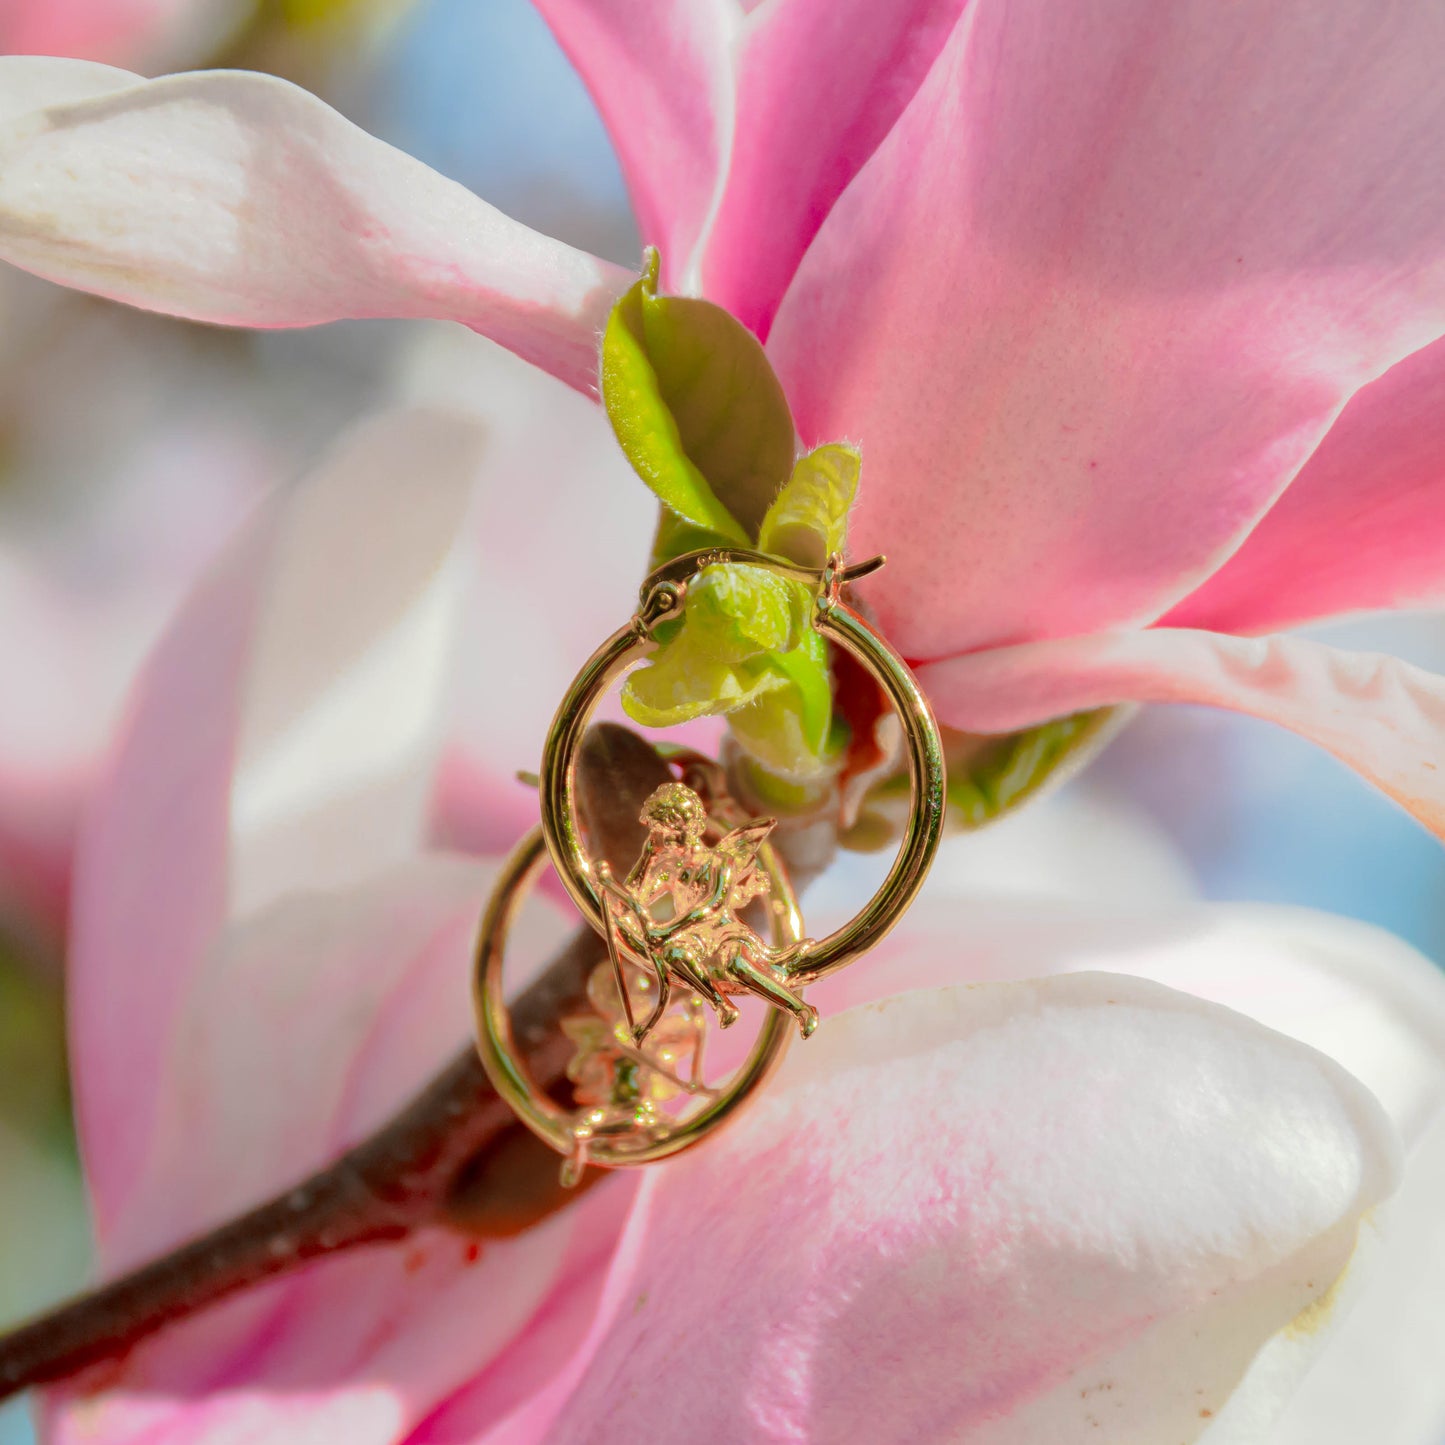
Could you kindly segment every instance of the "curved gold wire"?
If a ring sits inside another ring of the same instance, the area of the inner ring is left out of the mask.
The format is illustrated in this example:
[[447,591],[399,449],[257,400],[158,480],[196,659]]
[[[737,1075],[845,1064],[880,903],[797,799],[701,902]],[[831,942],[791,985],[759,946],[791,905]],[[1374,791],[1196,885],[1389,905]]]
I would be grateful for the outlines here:
[[[573,1112],[552,1100],[531,1078],[517,1052],[503,990],[503,965],[507,941],[521,903],[549,856],[540,826],[530,831],[509,856],[497,880],[483,918],[475,956],[473,986],[477,1048],[486,1073],[499,1094],[529,1129],[559,1154],[569,1156],[576,1146],[571,1127]],[[751,1093],[769,1077],[781,1060],[795,1031],[793,1021],[779,1010],[770,1009],[748,1058],[704,1106],[659,1140],[619,1145],[603,1138],[590,1141],[587,1162],[603,1167],[630,1167],[665,1158],[685,1150],[730,1121]],[[765,842],[757,857],[769,881],[770,921],[774,944],[796,943],[802,936],[801,916],[790,880],[773,847]]]
[[812,624],[824,637],[852,655],[882,688],[903,725],[913,804],[902,841],[890,871],[869,903],[848,923],[814,945],[789,973],[802,986],[834,973],[876,946],[897,922],[918,893],[936,853],[945,817],[945,770],[941,741],[931,709],[906,663],[861,616],[838,600],[839,587],[882,566],[881,557],[845,569],[835,557],[822,569],[805,568],[744,549],[716,549],[689,554],[662,567],[644,582],[640,605],[631,622],[608,639],[584,665],[560,704],[543,748],[540,789],[541,824],[546,846],[563,885],[587,921],[599,931],[604,927],[590,860],[586,853],[574,805],[576,764],[581,740],[596,706],[621,674],[655,650],[652,629],[681,611],[689,581],[707,566],[740,561],[818,585]]

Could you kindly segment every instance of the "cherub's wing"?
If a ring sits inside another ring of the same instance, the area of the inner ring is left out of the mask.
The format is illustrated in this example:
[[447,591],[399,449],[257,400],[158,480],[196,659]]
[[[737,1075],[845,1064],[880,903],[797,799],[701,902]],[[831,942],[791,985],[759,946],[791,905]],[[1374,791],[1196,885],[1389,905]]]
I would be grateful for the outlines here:
[[741,872],[754,861],[762,844],[776,826],[777,819],[765,819],[744,825],[732,830],[721,838],[715,848],[716,852],[726,858]]

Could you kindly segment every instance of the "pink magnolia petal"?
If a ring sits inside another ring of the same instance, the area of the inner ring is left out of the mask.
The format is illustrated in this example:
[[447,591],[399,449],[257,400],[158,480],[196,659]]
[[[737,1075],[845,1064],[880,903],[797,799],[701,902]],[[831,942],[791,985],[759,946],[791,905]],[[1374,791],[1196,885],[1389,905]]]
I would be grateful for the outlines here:
[[1445,343],[1438,342],[1403,361],[1356,394],[1284,494],[1222,568],[1167,615],[1165,624],[1246,633],[1288,627],[1329,615],[1369,609],[1437,605],[1445,600]]
[[34,65],[46,79],[61,74],[53,101],[0,127],[0,257],[55,281],[170,314],[249,327],[303,326],[346,317],[440,317],[464,322],[584,391],[596,390],[597,334],[612,302],[630,279],[623,270],[521,227],[459,186],[360,130],[320,101],[285,81],[251,72],[202,72],[137,83],[92,100],[76,100],[56,61],[0,59],[0,90],[18,84],[36,88]]
[[1445,679],[1382,654],[1345,652],[1310,640],[1287,636],[1247,639],[1186,630],[1158,629],[1028,643],[953,658],[921,668],[919,676],[942,721],[959,728],[988,733],[1009,731],[1044,719],[1121,701],[1199,703],[1245,712],[1279,724],[1324,747],[1396,801],[1433,832],[1445,837]]
[[204,977],[206,952],[228,914],[265,903],[281,889],[345,885],[414,850],[423,835],[456,590],[448,562],[467,507],[478,454],[477,427],[455,416],[398,412],[359,428],[310,479],[277,495],[207,576],[152,659],[139,685],[110,770],[85,820],[76,861],[70,979],[79,1125],[101,1242],[136,1184],[164,1089],[166,1042],[190,990]]
[[[347,893],[294,898],[226,934],[176,1030],[166,1063],[166,1090],[143,1173],[106,1248],[108,1264],[172,1243],[295,1181],[365,1135],[466,1042],[467,1018],[456,1002],[489,872],[470,862],[438,858],[413,861]],[[591,1268],[616,1235],[629,1200],[625,1191],[603,1194],[515,1241],[475,1244],[441,1231],[317,1264],[174,1329],[133,1351],[97,1398],[62,1397],[52,1412],[51,1440],[188,1445],[253,1438],[391,1445],[502,1353],[551,1294]],[[538,952],[559,935],[561,919],[525,920],[521,951]]]
[[727,162],[733,111],[732,44],[740,16],[733,0],[540,0],[538,8],[590,90],[615,145],[644,242],[661,247],[670,283],[677,284],[703,228]]
[[[372,875],[354,890],[298,891],[220,934],[172,1021],[172,1036],[159,1063],[162,1086],[140,1172],[116,1224],[102,1240],[101,1266],[122,1268],[275,1193],[334,1157],[373,1129],[467,1040],[468,1019],[455,1005],[456,982],[466,974],[469,943],[495,867],[444,855],[413,859]],[[556,930],[550,920],[530,919],[518,952],[540,949]]]
[[964,0],[894,0],[887,4],[842,4],[835,0],[793,0],[758,8],[745,24],[738,49],[736,119],[725,184],[704,244],[701,274],[702,291],[764,337],[801,259],[833,205],[906,108],[964,8]]
[[[582,1267],[567,1269],[563,1282],[506,1351],[435,1412],[407,1440],[407,1445],[537,1445],[547,1434],[590,1365],[619,1311],[632,1303],[632,1278],[646,1249],[645,1231],[634,1228],[619,1229],[616,1234],[595,1230],[594,1252]],[[635,1174],[608,1182],[617,1223],[637,1208],[635,1201],[643,1179]]]
[[55,950],[63,933],[69,893],[75,822],[90,778],[80,770],[52,775],[38,782],[26,769],[0,768],[0,922],[21,937],[32,933],[39,957]]
[[1445,331],[1445,195],[1424,183],[1445,140],[1445,92],[1438,84],[1439,15],[1432,6],[1383,7],[1361,0],[1320,8],[1306,0],[1158,5],[1142,0],[1063,8],[1042,0],[976,0],[901,119],[833,209],[786,296],[769,340],[806,442],[846,438],[862,443],[866,471],[850,542],[859,554],[887,552],[892,563],[868,592],[883,627],[911,658],[927,659],[984,646],[1153,619],[1210,573],[1286,485],[1356,388]]
[[236,0],[0,0],[0,53],[9,54],[73,57],[151,70],[200,58],[245,19],[247,7]]
[[[1348,1263],[1362,1215],[1392,1189],[1398,1169],[1393,1133],[1371,1098],[1334,1063],[1237,1015],[1138,980],[1092,973],[1074,978],[913,994],[836,1018],[790,1060],[781,1083],[729,1136],[649,1177],[632,1229],[645,1233],[646,1249],[632,1277],[633,1306],[623,1310],[549,1440],[595,1444],[649,1437],[699,1442],[965,1439],[994,1445],[1107,1439],[1125,1445],[1200,1439],[1261,1346],[1318,1302]],[[684,1370],[692,1388],[682,1394],[668,1386]]]

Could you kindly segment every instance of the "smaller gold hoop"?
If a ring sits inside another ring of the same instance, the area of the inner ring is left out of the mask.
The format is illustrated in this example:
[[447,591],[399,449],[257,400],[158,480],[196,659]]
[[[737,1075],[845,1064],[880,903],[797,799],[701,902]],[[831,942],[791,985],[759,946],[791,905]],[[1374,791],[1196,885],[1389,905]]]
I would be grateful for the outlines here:
[[[475,956],[473,987],[477,1048],[486,1073],[499,1094],[529,1129],[559,1154],[568,1156],[576,1145],[571,1125],[575,1112],[556,1103],[537,1085],[517,1052],[503,989],[503,965],[507,941],[522,901],[549,857],[540,826],[526,834],[503,865],[484,915]],[[730,1121],[749,1096],[774,1072],[795,1032],[792,1021],[776,1009],[769,1009],[750,1054],[714,1098],[659,1139],[622,1145],[600,1139],[590,1142],[587,1161],[606,1168],[631,1167],[669,1157],[692,1146]],[[797,943],[802,935],[801,917],[790,881],[774,849],[765,842],[757,857],[769,881],[770,921],[775,944]]]
[[754,551],[738,548],[694,552],[657,569],[644,583],[637,614],[591,656],[563,698],[544,744],[540,781],[541,825],[546,847],[564,887],[585,918],[599,932],[605,927],[591,861],[585,850],[575,804],[575,777],[580,744],[593,712],[614,681],[656,649],[653,629],[681,612],[689,582],[708,566],[732,563],[761,567],[817,586],[812,624],[825,638],[853,656],[881,687],[903,726],[913,806],[894,864],[876,894],[850,922],[815,944],[789,972],[800,988],[837,971],[875,947],[890,931],[917,895],[937,852],[945,815],[945,768],[938,729],[928,703],[906,663],[862,617],[839,600],[840,587],[882,566],[882,557],[846,569],[836,556],[822,569],[806,569]]

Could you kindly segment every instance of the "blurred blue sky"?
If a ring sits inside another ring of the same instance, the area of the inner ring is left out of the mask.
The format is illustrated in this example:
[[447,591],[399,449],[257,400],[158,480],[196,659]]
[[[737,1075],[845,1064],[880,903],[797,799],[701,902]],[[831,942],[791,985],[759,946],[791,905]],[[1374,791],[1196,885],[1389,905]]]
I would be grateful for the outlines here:
[[[1206,893],[1214,898],[1296,903],[1361,918],[1392,930],[1445,966],[1445,849],[1400,808],[1323,751],[1270,724],[1211,709],[1188,707],[1158,707],[1145,710],[1094,767],[1087,785],[1119,789],[1140,803],[1164,828],[1192,864]],[[1358,619],[1313,630],[1310,635],[1343,648],[1390,653],[1435,671],[1445,671],[1445,619],[1437,615]]]
[[389,141],[463,183],[506,212],[536,228],[629,265],[637,262],[638,245],[614,151],[587,92],[529,0],[432,0],[417,7],[386,48],[374,76],[367,123]]

